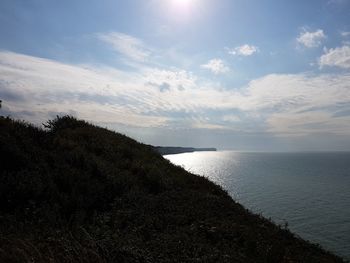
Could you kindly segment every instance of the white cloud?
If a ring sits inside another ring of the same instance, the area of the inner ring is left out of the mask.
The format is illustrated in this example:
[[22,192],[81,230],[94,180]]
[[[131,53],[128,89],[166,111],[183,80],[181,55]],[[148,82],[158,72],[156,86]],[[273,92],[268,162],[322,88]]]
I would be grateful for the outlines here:
[[251,82],[247,89],[245,100],[241,106],[241,108],[248,112],[255,111],[260,114],[260,118],[264,119],[268,131],[274,134],[285,135],[303,135],[319,133],[345,134],[350,135],[349,130],[349,125],[343,118],[350,118],[350,112],[348,117],[339,118],[334,116],[340,111],[345,112],[350,109],[350,74],[311,75],[305,74],[296,74],[292,75],[269,75],[265,77]]
[[327,37],[326,36],[321,28],[313,32],[309,32],[304,29],[303,32],[302,31],[297,39],[297,42],[308,48],[317,47],[321,45],[323,40]]
[[164,84],[164,83],[168,84],[170,89],[173,90],[177,89],[181,91],[187,89],[195,88],[197,79],[194,75],[184,70],[165,70],[154,68],[149,68],[144,70],[143,74],[146,81],[146,83],[150,84],[154,86],[160,86]]
[[139,39],[129,35],[117,32],[112,32],[108,33],[101,33],[97,35],[98,39],[99,39],[109,44],[117,51],[121,54],[130,59],[141,62],[145,61],[149,56],[150,52],[145,46],[143,42]]
[[224,115],[222,118],[223,121],[226,122],[239,122],[240,120],[240,118],[236,115]]
[[191,127],[193,128],[200,129],[220,130],[228,130],[228,127],[223,125],[216,124],[205,122],[199,121],[195,121],[191,123]]
[[133,73],[134,80],[130,83],[130,76],[123,72],[108,68],[95,68],[69,65],[50,60],[6,52],[0,52],[0,96],[6,95],[9,91],[21,97],[21,101],[15,98],[8,100],[5,96],[3,107],[20,116],[21,112],[30,112],[34,113],[30,120],[37,123],[46,120],[49,112],[75,112],[82,118],[89,120],[110,123],[118,123],[137,126],[161,126],[167,121],[165,117],[142,113],[142,109],[151,95],[149,91],[144,89],[141,77]]
[[[233,130],[238,122],[243,132],[269,132],[276,135],[300,135],[326,133],[350,135],[350,74],[323,74],[319,75],[301,74],[271,74],[252,81],[247,85],[238,89],[219,89],[184,70],[165,70],[154,68],[142,68],[137,73],[119,71],[112,68],[63,64],[56,61],[8,52],[0,52],[0,96],[3,101],[2,112],[6,111],[17,117],[40,123],[56,113],[74,113],[79,117],[95,122],[110,124],[120,124],[137,127],[163,127],[172,128],[177,127]],[[160,88],[166,82],[168,90],[164,93]],[[218,112],[214,118],[207,118],[210,112]]]
[[201,65],[202,68],[207,69],[211,71],[215,74],[221,74],[229,72],[229,70],[230,70],[228,66],[226,66],[224,61],[220,59],[213,59],[209,61],[207,62],[209,63]]
[[325,53],[320,57],[319,62],[320,67],[328,66],[332,67],[337,67],[346,69],[350,69],[350,46],[346,45],[345,46],[339,47],[333,49],[327,50],[325,50]]
[[340,5],[344,4],[348,2],[348,0],[329,0],[328,3],[330,5]]
[[346,31],[343,31],[340,33],[342,37],[349,37],[350,36],[350,32]]
[[350,103],[350,91],[349,87],[350,79],[350,75],[327,74],[321,75],[299,74],[271,74],[262,78],[251,81],[243,94],[244,100],[241,105],[241,108],[247,110],[259,110],[285,112],[309,111],[316,108],[326,108],[334,105]]
[[246,44],[241,46],[240,46],[233,49],[227,49],[229,54],[233,55],[250,56],[258,52],[259,52],[259,48],[256,46]]

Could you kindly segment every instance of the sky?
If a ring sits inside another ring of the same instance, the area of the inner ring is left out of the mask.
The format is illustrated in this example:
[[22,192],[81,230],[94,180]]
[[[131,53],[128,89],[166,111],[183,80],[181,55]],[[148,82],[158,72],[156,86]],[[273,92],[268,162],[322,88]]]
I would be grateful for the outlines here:
[[28,121],[39,125],[56,116],[68,114],[128,135],[147,144],[171,146],[215,147],[240,151],[345,151],[350,149],[350,0],[121,0],[0,0],[0,98],[3,102],[0,114]]

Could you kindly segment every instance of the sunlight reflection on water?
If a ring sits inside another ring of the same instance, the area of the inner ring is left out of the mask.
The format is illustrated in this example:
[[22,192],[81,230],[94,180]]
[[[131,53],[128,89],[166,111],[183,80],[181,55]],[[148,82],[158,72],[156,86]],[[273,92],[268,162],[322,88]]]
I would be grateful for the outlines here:
[[320,244],[326,248],[350,259],[350,191],[350,153],[247,153],[224,151],[219,152],[197,152],[163,156],[173,163],[183,167],[190,172],[204,176],[226,189],[233,198],[256,213],[261,213],[266,217],[270,217],[277,223],[283,224],[288,221],[290,229],[304,238]]

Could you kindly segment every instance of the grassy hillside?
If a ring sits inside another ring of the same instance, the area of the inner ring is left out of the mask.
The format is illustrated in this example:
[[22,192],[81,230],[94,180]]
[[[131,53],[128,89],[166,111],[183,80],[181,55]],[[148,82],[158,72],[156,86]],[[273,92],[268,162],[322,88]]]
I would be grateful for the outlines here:
[[137,142],[125,136],[70,117],[62,117],[49,122],[45,130],[36,128],[28,124],[0,117],[0,262],[343,262],[339,258],[296,237],[287,230],[275,225],[261,217],[252,214],[231,199],[220,187],[201,177],[189,173],[171,164],[152,148]]

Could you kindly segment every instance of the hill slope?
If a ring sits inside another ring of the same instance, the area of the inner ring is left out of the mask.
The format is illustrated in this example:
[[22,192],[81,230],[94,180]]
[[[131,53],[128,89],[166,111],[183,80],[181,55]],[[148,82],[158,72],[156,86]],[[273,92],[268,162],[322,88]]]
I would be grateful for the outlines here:
[[48,123],[46,131],[24,123],[1,117],[0,122],[0,262],[343,262],[340,258],[296,237],[287,230],[277,226],[265,219],[251,213],[235,202],[220,188],[206,179],[189,173],[171,164],[152,148],[137,142],[123,135],[68,117],[58,118]]

